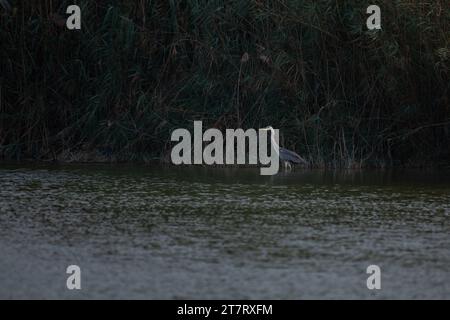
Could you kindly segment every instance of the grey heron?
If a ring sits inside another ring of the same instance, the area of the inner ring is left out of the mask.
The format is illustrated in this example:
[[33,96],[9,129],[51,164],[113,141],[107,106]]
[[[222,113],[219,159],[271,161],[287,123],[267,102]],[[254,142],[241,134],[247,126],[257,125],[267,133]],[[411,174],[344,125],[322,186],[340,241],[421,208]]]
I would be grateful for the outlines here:
[[270,131],[272,145],[276,147],[277,145],[279,151],[278,153],[280,161],[284,162],[285,170],[289,169],[290,171],[292,168],[292,164],[303,164],[307,165],[308,163],[307,161],[295,152],[284,148],[280,147],[275,140],[275,132],[273,128],[274,127],[268,126],[268,127],[260,129],[260,130],[265,131]]

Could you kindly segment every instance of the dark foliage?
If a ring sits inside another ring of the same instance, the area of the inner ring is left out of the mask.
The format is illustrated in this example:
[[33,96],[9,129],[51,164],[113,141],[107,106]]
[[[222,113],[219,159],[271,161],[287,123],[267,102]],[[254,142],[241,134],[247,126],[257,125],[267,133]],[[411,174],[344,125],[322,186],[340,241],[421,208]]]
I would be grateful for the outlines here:
[[[203,120],[205,126],[223,128],[272,126],[280,129],[284,146],[295,150],[317,166],[343,167],[440,164],[450,158],[450,112],[449,89],[450,39],[450,1],[381,0],[376,2],[382,9],[382,31],[366,31],[368,1],[214,0],[58,1],[54,0],[10,1],[11,9],[0,7],[0,157],[7,159],[27,159],[47,160],[87,150],[103,150],[118,160],[146,160],[163,157],[170,146],[170,134],[174,128],[192,126],[192,120]],[[66,7],[75,2],[82,8],[82,31],[70,31],[65,28]]]

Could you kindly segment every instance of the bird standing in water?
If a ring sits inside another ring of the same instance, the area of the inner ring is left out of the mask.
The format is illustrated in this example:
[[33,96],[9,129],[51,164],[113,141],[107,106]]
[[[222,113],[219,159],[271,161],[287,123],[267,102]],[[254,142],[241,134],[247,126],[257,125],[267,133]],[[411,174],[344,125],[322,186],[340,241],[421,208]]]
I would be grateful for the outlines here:
[[284,148],[280,147],[279,146],[275,140],[275,132],[273,128],[274,127],[269,126],[267,127],[259,130],[268,131],[272,132],[271,133],[271,142],[274,147],[278,147],[279,152],[278,153],[280,161],[282,161],[286,170],[291,170],[292,168],[292,164],[303,164],[307,165],[308,163],[307,161],[295,152]]

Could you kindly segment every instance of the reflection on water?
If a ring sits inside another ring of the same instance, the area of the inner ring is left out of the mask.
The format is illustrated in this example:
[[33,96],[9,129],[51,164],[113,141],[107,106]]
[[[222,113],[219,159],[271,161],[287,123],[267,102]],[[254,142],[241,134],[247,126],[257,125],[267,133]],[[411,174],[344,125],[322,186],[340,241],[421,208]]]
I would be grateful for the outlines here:
[[[260,176],[257,169],[180,168],[132,166],[34,167],[3,166],[0,171],[0,298],[291,298],[450,298],[450,176],[446,173],[418,172],[295,172],[269,177]],[[82,269],[82,291],[66,290],[66,266],[77,263]],[[366,288],[366,267],[371,264],[380,265],[382,272],[382,291],[373,292]]]

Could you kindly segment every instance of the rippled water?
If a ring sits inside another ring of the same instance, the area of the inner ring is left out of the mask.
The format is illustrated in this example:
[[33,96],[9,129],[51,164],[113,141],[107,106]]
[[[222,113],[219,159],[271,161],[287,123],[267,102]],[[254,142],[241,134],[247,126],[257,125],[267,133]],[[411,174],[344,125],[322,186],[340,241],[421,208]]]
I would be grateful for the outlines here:
[[[32,167],[2,166],[0,170],[0,298],[219,298],[292,299],[315,298],[450,298],[450,177],[447,173],[419,172],[295,172],[262,178],[256,169],[177,168],[134,166]],[[82,272],[82,291],[66,290],[66,267],[72,264],[80,265]],[[371,291],[366,288],[366,267],[372,264],[380,265],[382,275],[382,290]]]

